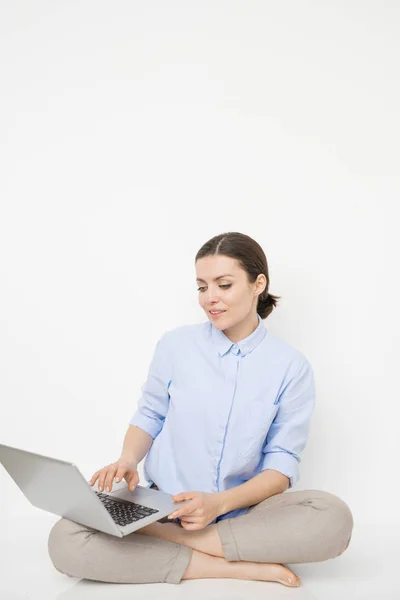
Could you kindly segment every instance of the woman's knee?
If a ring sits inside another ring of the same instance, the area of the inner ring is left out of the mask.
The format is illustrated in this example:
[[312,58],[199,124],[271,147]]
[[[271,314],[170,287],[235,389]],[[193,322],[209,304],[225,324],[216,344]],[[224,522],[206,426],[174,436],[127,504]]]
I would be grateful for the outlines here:
[[60,572],[67,575],[75,577],[81,577],[82,560],[83,550],[90,537],[96,530],[89,528],[67,519],[61,517],[53,526],[50,532],[48,540],[48,552],[54,567]]
[[323,522],[320,533],[324,538],[325,546],[327,554],[327,558],[333,558],[341,555],[348,547],[351,539],[354,523],[352,512],[347,504],[342,499],[335,495],[327,492],[320,492],[320,497],[314,500],[314,505],[316,509],[320,509],[323,516]]
[[338,539],[337,556],[341,555],[349,546],[353,530],[354,525],[354,521],[353,516],[351,510],[347,504],[342,500],[338,497],[339,502],[335,509],[337,511],[338,529],[339,533],[338,535]]

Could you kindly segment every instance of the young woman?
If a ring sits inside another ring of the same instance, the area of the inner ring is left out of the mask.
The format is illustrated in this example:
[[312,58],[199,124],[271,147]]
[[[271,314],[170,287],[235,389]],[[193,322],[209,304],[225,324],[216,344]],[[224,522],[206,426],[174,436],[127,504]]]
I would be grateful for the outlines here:
[[145,456],[144,473],[151,486],[171,494],[176,501],[192,500],[168,517],[121,538],[117,538],[62,518],[53,526],[49,539],[49,554],[56,569],[71,576],[108,582],[133,583],[167,582],[178,584],[182,579],[217,578],[274,581],[290,586],[299,586],[300,580],[284,563],[304,563],[322,561],[341,555],[349,545],[353,527],[352,513],[345,502],[333,494],[317,490],[284,492],[298,481],[300,457],[305,447],[315,402],[315,389],[312,368],[303,354],[267,330],[263,323],[280,299],[268,293],[269,277],[267,260],[261,246],[247,235],[231,232],[212,237],[197,253],[195,263],[199,302],[207,317],[204,323],[179,327],[164,334],[158,342],[138,407],[129,424],[120,459],[94,473],[90,484],[111,491],[113,482],[124,478],[132,491],[139,482],[138,465]]

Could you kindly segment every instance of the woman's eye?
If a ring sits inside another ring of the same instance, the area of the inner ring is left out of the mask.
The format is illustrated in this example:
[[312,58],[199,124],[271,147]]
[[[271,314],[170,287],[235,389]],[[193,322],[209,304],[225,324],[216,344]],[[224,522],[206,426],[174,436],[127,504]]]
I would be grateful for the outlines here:
[[[230,288],[232,284],[223,284],[222,286],[222,283],[219,287],[226,289]],[[205,288],[206,287],[200,287],[199,286],[198,291],[202,292]]]

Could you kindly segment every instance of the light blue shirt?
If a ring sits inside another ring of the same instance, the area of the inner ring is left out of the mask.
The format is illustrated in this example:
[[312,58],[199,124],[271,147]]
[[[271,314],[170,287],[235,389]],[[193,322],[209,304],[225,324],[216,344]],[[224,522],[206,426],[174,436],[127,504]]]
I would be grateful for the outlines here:
[[[172,494],[188,491],[199,491],[215,493],[238,486],[266,469],[277,470],[290,478],[290,488],[298,481],[300,456],[306,444],[310,421],[315,403],[315,388],[312,368],[303,354],[266,329],[258,314],[257,329],[243,340],[234,343],[209,321],[199,324],[185,325],[166,332],[158,341],[137,409],[130,422],[148,433],[154,440],[144,462],[144,474],[150,488],[154,481],[160,490]],[[234,510],[218,517],[213,522],[247,513],[248,507]]]

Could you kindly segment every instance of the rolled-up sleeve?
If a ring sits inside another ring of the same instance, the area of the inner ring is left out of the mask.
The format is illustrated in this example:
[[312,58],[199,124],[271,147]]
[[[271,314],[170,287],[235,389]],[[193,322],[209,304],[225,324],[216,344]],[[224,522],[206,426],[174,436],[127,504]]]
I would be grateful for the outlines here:
[[157,343],[149,369],[147,379],[141,388],[141,396],[138,402],[138,407],[128,424],[136,426],[147,432],[154,440],[162,429],[168,411],[170,395],[168,390],[172,381],[172,367],[173,361],[172,350],[168,333],[165,333]]
[[306,445],[310,423],[315,404],[315,383],[311,365],[306,361],[302,365],[298,374],[291,379],[282,391],[278,401],[279,407],[266,437],[266,441],[262,451],[264,455],[262,459],[260,471],[271,469],[279,471],[290,479],[290,489],[299,480],[299,464],[301,460],[301,455]]

